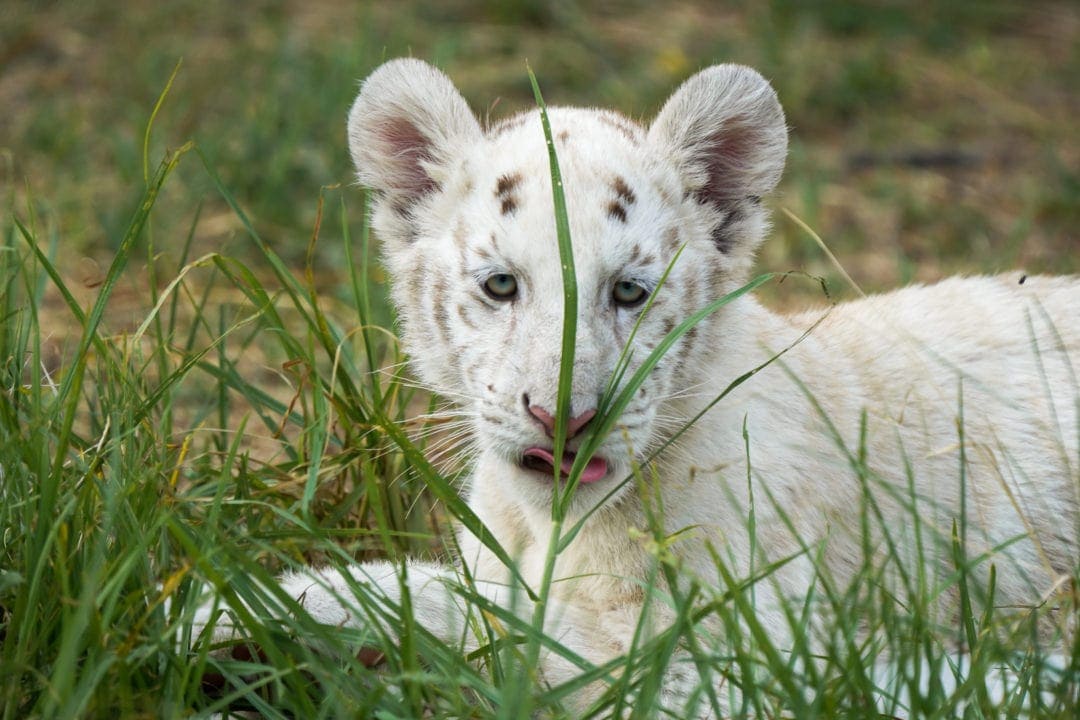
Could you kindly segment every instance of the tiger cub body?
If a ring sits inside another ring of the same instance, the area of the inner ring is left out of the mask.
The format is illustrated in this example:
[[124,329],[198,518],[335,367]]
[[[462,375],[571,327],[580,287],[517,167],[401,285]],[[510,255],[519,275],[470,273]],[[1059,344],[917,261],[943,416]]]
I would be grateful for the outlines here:
[[[741,580],[770,563],[783,563],[755,586],[759,620],[778,644],[789,643],[792,631],[784,603],[804,601],[820,576],[842,584],[863,564],[865,542],[881,553],[887,542],[912,564],[924,557],[930,577],[946,578],[956,566],[948,551],[952,528],[964,505],[968,556],[987,555],[974,574],[997,568],[996,604],[1032,608],[1076,568],[1080,477],[1077,369],[1080,358],[1080,280],[1017,275],[952,279],[794,316],[775,315],[747,293],[722,306],[680,337],[647,377],[581,474],[565,526],[588,517],[555,566],[549,631],[584,658],[600,663],[630,648],[659,554],[680,567],[680,577],[719,594],[729,587],[717,573],[717,557]],[[769,221],[764,200],[781,177],[788,138],[783,112],[770,85],[752,69],[727,65],[705,69],[679,88],[647,128],[604,109],[552,108],[548,113],[565,191],[577,284],[577,331],[565,457],[553,457],[563,311],[563,278],[557,244],[548,151],[538,111],[525,112],[484,129],[445,75],[418,60],[395,60],[366,79],[349,117],[349,142],[360,182],[374,191],[373,223],[383,245],[405,346],[419,379],[453,402],[468,421],[476,459],[464,491],[470,506],[533,587],[541,582],[552,533],[552,490],[556,466],[567,468],[597,422],[596,411],[621,357],[630,358],[623,384],[667,335],[690,315],[745,284]],[[449,639],[461,637],[466,621],[446,582],[454,570],[417,563],[409,574],[415,612],[433,632]],[[348,622],[346,584],[337,570],[285,579],[315,616],[329,622]],[[509,572],[481,540],[462,531],[461,556],[492,601],[510,603]],[[390,567],[374,563],[350,570],[396,600],[399,583]],[[545,672],[552,683],[580,672],[569,662],[549,655]],[[676,698],[694,683],[673,671],[668,693]],[[869,500],[879,515],[868,541],[861,530]],[[668,542],[659,551],[648,524],[658,518]],[[945,613],[955,607],[948,591],[941,601]]]

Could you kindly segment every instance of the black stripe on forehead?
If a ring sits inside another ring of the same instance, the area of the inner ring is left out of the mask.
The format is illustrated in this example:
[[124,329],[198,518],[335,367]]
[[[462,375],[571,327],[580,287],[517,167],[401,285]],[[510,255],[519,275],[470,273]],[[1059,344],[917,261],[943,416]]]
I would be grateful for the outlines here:
[[495,193],[497,197],[501,197],[510,193],[519,186],[523,178],[520,172],[506,173],[499,177],[497,181]]
[[607,205],[607,213],[609,217],[626,224],[628,215],[627,211],[629,206],[633,205],[636,201],[636,195],[622,176],[615,176],[610,185],[611,190],[615,193],[616,197]]
[[608,217],[616,220],[622,223],[627,223],[627,215],[625,207],[617,201],[611,201],[607,208]]
[[523,180],[523,175],[519,172],[502,174],[497,180],[494,194],[496,199],[500,201],[500,210],[503,215],[508,215],[513,213],[518,206],[519,200],[515,192]]
[[636,203],[636,196],[629,186],[624,178],[620,176],[616,176],[612,182],[612,188],[619,199],[629,205]]

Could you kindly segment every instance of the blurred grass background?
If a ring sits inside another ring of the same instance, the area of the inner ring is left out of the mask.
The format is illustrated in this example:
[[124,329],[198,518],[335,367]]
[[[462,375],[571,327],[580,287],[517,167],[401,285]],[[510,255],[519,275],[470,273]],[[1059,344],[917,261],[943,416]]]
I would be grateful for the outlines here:
[[[1029,272],[1078,271],[1080,213],[1080,6],[1076,2],[840,0],[553,2],[534,0],[355,3],[277,0],[137,4],[91,0],[80,2],[6,2],[0,32],[0,180],[17,213],[33,213],[61,247],[60,266],[91,293],[131,214],[131,189],[142,184],[142,138],[152,107],[179,59],[183,65],[155,126],[150,158],[193,138],[276,251],[299,262],[311,236],[320,188],[342,184],[353,223],[360,222],[360,194],[352,190],[343,119],[360,79],[385,58],[411,54],[444,67],[479,114],[495,119],[532,105],[524,61],[533,65],[551,103],[606,105],[647,122],[679,81],[703,66],[724,60],[751,64],[773,81],[786,110],[793,137],[789,165],[774,207],[787,207],[820,234],[855,280],[868,291],[956,272],[992,272],[1022,266]],[[156,251],[169,268],[200,207],[194,248],[233,251],[239,224],[192,162],[155,208]],[[798,269],[837,278],[819,247],[795,223],[777,213],[775,234],[762,251],[763,269]],[[329,288],[341,279],[342,249],[328,246],[317,253],[316,270]],[[780,304],[797,304],[810,289],[793,282],[773,292]],[[134,269],[133,294],[145,288],[145,266]]]

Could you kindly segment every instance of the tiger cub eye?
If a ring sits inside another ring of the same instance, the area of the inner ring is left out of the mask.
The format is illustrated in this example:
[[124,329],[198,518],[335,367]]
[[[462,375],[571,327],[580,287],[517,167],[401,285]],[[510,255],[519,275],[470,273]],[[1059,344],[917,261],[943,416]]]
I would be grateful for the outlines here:
[[620,281],[615,284],[612,292],[612,296],[616,304],[623,307],[634,307],[642,303],[647,296],[647,291],[642,286],[630,281]]
[[516,278],[512,275],[504,273],[496,273],[487,278],[482,285],[484,292],[491,298],[498,301],[505,301],[512,300],[517,294],[517,283]]

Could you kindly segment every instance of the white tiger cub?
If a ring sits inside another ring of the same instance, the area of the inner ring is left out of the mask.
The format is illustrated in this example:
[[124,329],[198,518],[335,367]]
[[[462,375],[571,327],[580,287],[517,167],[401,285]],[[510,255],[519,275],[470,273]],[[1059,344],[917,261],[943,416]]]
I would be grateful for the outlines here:
[[[782,648],[792,641],[785,599],[803,600],[823,571],[842,584],[863,561],[859,510],[870,493],[899,552],[916,557],[912,513],[919,513],[924,533],[948,539],[965,488],[968,555],[989,554],[976,573],[997,565],[997,605],[1033,607],[1077,569],[1080,495],[1080,279],[1017,275],[944,280],[801,315],[778,316],[745,294],[717,310],[679,339],[647,378],[582,472],[570,510],[571,522],[601,503],[556,562],[547,631],[588,661],[602,662],[628,650],[644,605],[643,588],[657,553],[641,536],[647,522],[641,484],[623,481],[643,462],[667,533],[680,533],[667,549],[685,572],[707,586],[723,586],[711,548],[743,579],[765,563],[794,557],[754,588],[760,621]],[[547,151],[538,111],[528,111],[484,128],[446,76],[420,60],[400,59],[383,64],[363,84],[348,119],[348,136],[360,183],[374,190],[373,226],[382,240],[405,345],[419,378],[459,404],[479,453],[466,488],[468,504],[517,563],[526,584],[539,586],[549,548],[554,469],[569,470],[625,346],[629,345],[630,375],[670,331],[695,311],[745,284],[768,223],[763,199],[778,183],[785,160],[788,133],[777,96],[764,78],[745,66],[721,65],[703,70],[680,86],[647,128],[605,109],[551,108],[550,121],[566,194],[578,288],[577,338],[565,456],[552,454],[564,300]],[[314,617],[327,623],[359,622],[349,600],[356,582],[377,584],[393,602],[401,595],[390,565],[356,565],[348,582],[337,570],[294,574],[283,583]],[[450,641],[467,636],[462,599],[446,588],[454,570],[417,563],[408,572],[413,610],[430,631]],[[490,600],[532,613],[507,586],[508,570],[476,537],[461,533],[462,557]],[[763,365],[655,457],[651,456],[737,379]],[[557,684],[580,670],[549,653],[545,680]],[[673,705],[693,681],[672,671],[668,699]],[[947,552],[928,558],[937,577],[947,577],[955,567]],[[755,499],[755,535],[747,532],[752,492]],[[575,701],[582,707],[599,691],[595,684]],[[869,469],[869,478],[855,470],[860,451]]]

